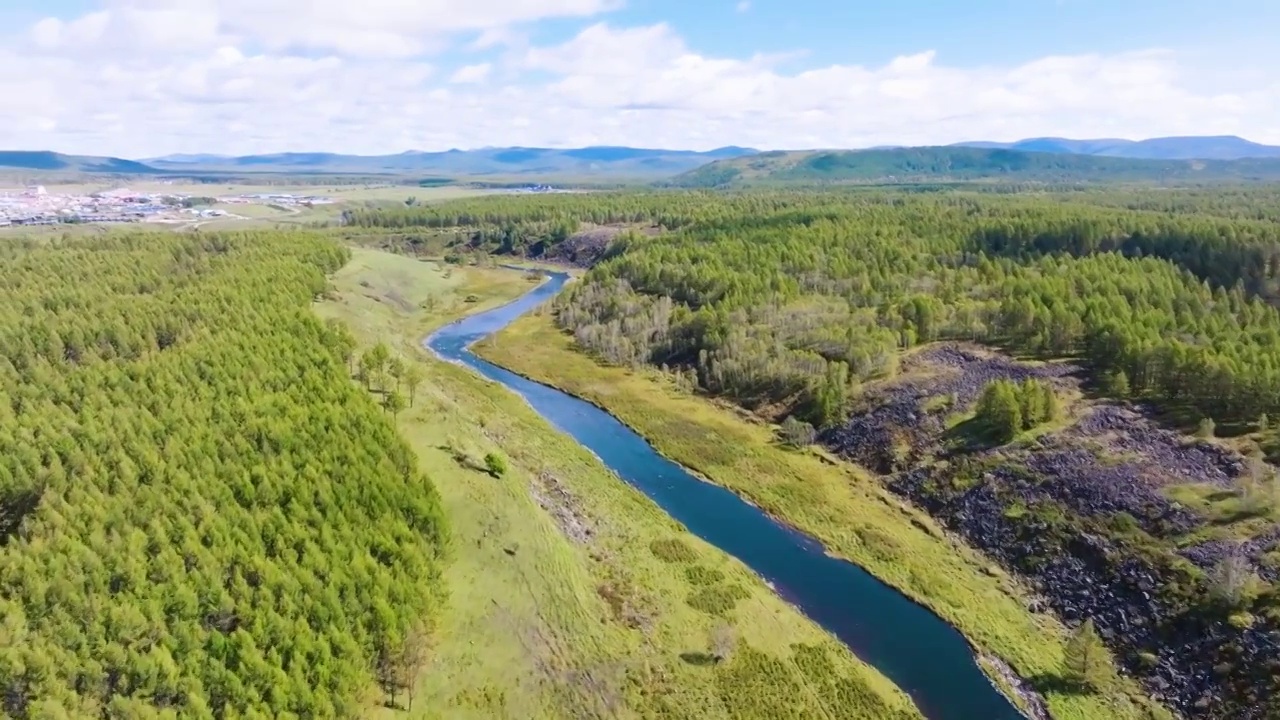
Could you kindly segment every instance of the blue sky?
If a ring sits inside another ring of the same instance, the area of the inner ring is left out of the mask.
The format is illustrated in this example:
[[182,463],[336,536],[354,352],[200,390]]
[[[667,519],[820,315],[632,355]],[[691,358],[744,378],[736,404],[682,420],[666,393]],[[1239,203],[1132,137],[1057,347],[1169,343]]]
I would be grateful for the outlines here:
[[447,146],[614,143],[704,147],[743,143],[763,147],[854,146],[1045,135],[1142,137],[1165,134],[1238,134],[1280,143],[1280,56],[1271,29],[1280,27],[1280,3],[1273,0],[978,0],[960,2],[901,0],[360,0],[7,0],[0,16],[0,91],[27,104],[0,109],[0,118],[18,144],[120,153],[298,150],[392,151]]
[[[630,0],[622,8],[600,16],[621,26],[670,22],[695,47],[707,53],[742,57],[757,52],[806,52],[806,58],[818,64],[882,62],[898,54],[934,49],[945,61],[968,65],[1025,61],[1046,55],[1120,51],[1156,47],[1195,51],[1250,47],[1263,52],[1276,43],[1276,28],[1280,28],[1280,2],[1259,0],[966,0],[957,3],[934,0],[751,0],[743,12],[733,0]],[[48,16],[70,19],[103,6],[94,0],[6,0],[0,14],[19,27]],[[564,41],[581,27],[582,20],[545,22],[535,34],[540,40]]]
[[877,63],[899,54],[934,49],[944,61],[968,65],[1020,62],[1047,55],[1121,51],[1150,47],[1198,49],[1240,46],[1242,42],[1271,45],[1280,26],[1280,3],[1269,0],[967,0],[895,0],[891,2],[856,0],[752,0],[747,12],[736,12],[734,2],[690,2],[682,0],[636,0],[610,18],[624,24],[673,23],[695,47],[708,52],[733,55],[806,49],[814,63]]

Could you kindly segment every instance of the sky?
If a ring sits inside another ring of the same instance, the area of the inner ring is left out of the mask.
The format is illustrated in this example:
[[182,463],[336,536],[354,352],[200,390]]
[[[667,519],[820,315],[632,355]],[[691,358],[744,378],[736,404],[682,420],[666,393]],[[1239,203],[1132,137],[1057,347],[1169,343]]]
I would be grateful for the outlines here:
[[318,151],[366,154],[492,146],[577,147],[603,144],[704,150],[731,144],[765,149],[848,148],[1055,136],[1082,138],[1232,134],[1280,145],[1280,3],[1275,0],[571,0],[0,0],[0,148],[145,158],[177,153],[239,154]]

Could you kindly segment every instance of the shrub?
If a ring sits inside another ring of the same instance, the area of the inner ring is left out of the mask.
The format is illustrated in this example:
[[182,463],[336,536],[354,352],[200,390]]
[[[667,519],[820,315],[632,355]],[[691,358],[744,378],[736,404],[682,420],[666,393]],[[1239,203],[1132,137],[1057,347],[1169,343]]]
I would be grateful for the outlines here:
[[693,608],[711,615],[723,615],[733,610],[739,600],[749,598],[749,592],[739,584],[733,583],[724,585],[706,587],[699,590],[688,597],[687,604]]
[[491,452],[485,455],[484,460],[485,467],[489,474],[496,478],[504,476],[508,470],[508,466],[506,460],[501,455]]
[[697,558],[695,551],[680,538],[665,538],[655,540],[650,543],[650,549],[654,556],[665,562],[672,563],[693,563]]
[[1198,424],[1196,432],[1196,436],[1202,439],[1210,439],[1215,436],[1216,428],[1215,422],[1211,418],[1205,417]]
[[789,447],[798,448],[812,444],[816,437],[816,432],[812,425],[798,419],[793,416],[789,416],[782,423],[779,432],[782,442]]
[[707,586],[717,584],[725,579],[725,574],[720,570],[699,565],[695,565],[686,569],[686,576],[689,583],[696,586]]

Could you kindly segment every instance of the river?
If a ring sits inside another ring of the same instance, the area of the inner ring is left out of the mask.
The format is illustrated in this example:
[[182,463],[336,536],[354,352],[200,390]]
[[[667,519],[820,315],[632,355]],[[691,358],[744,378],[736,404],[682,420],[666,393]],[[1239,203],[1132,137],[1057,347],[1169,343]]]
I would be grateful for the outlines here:
[[443,359],[458,362],[522,395],[542,417],[589,449],[622,479],[638,489],[694,534],[740,560],[773,585],[777,593],[846,644],[860,658],[878,669],[908,694],[929,720],[1020,720],[1024,717],[990,682],[979,667],[965,639],[943,620],[850,562],[830,557],[819,542],[778,522],[724,488],[700,480],[675,463],[661,456],[643,439],[611,415],[586,402],[493,365],[471,353],[468,346],[497,331],[558,293],[569,278],[564,273],[548,273],[549,280],[508,305],[473,315],[437,330],[423,344]]

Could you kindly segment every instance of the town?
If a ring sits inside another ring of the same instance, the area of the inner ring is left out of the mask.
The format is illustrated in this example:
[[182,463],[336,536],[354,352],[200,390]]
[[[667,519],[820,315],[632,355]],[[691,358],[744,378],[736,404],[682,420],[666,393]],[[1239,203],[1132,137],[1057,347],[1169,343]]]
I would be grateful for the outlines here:
[[122,223],[143,222],[172,223],[189,222],[194,219],[237,217],[232,211],[214,206],[258,204],[277,206],[285,210],[333,203],[334,199],[281,193],[261,193],[216,197],[195,196],[183,193],[137,192],[122,188],[84,194],[64,194],[49,192],[45,186],[36,185],[20,189],[0,189],[0,227],[19,225],[52,225],[64,223]]

